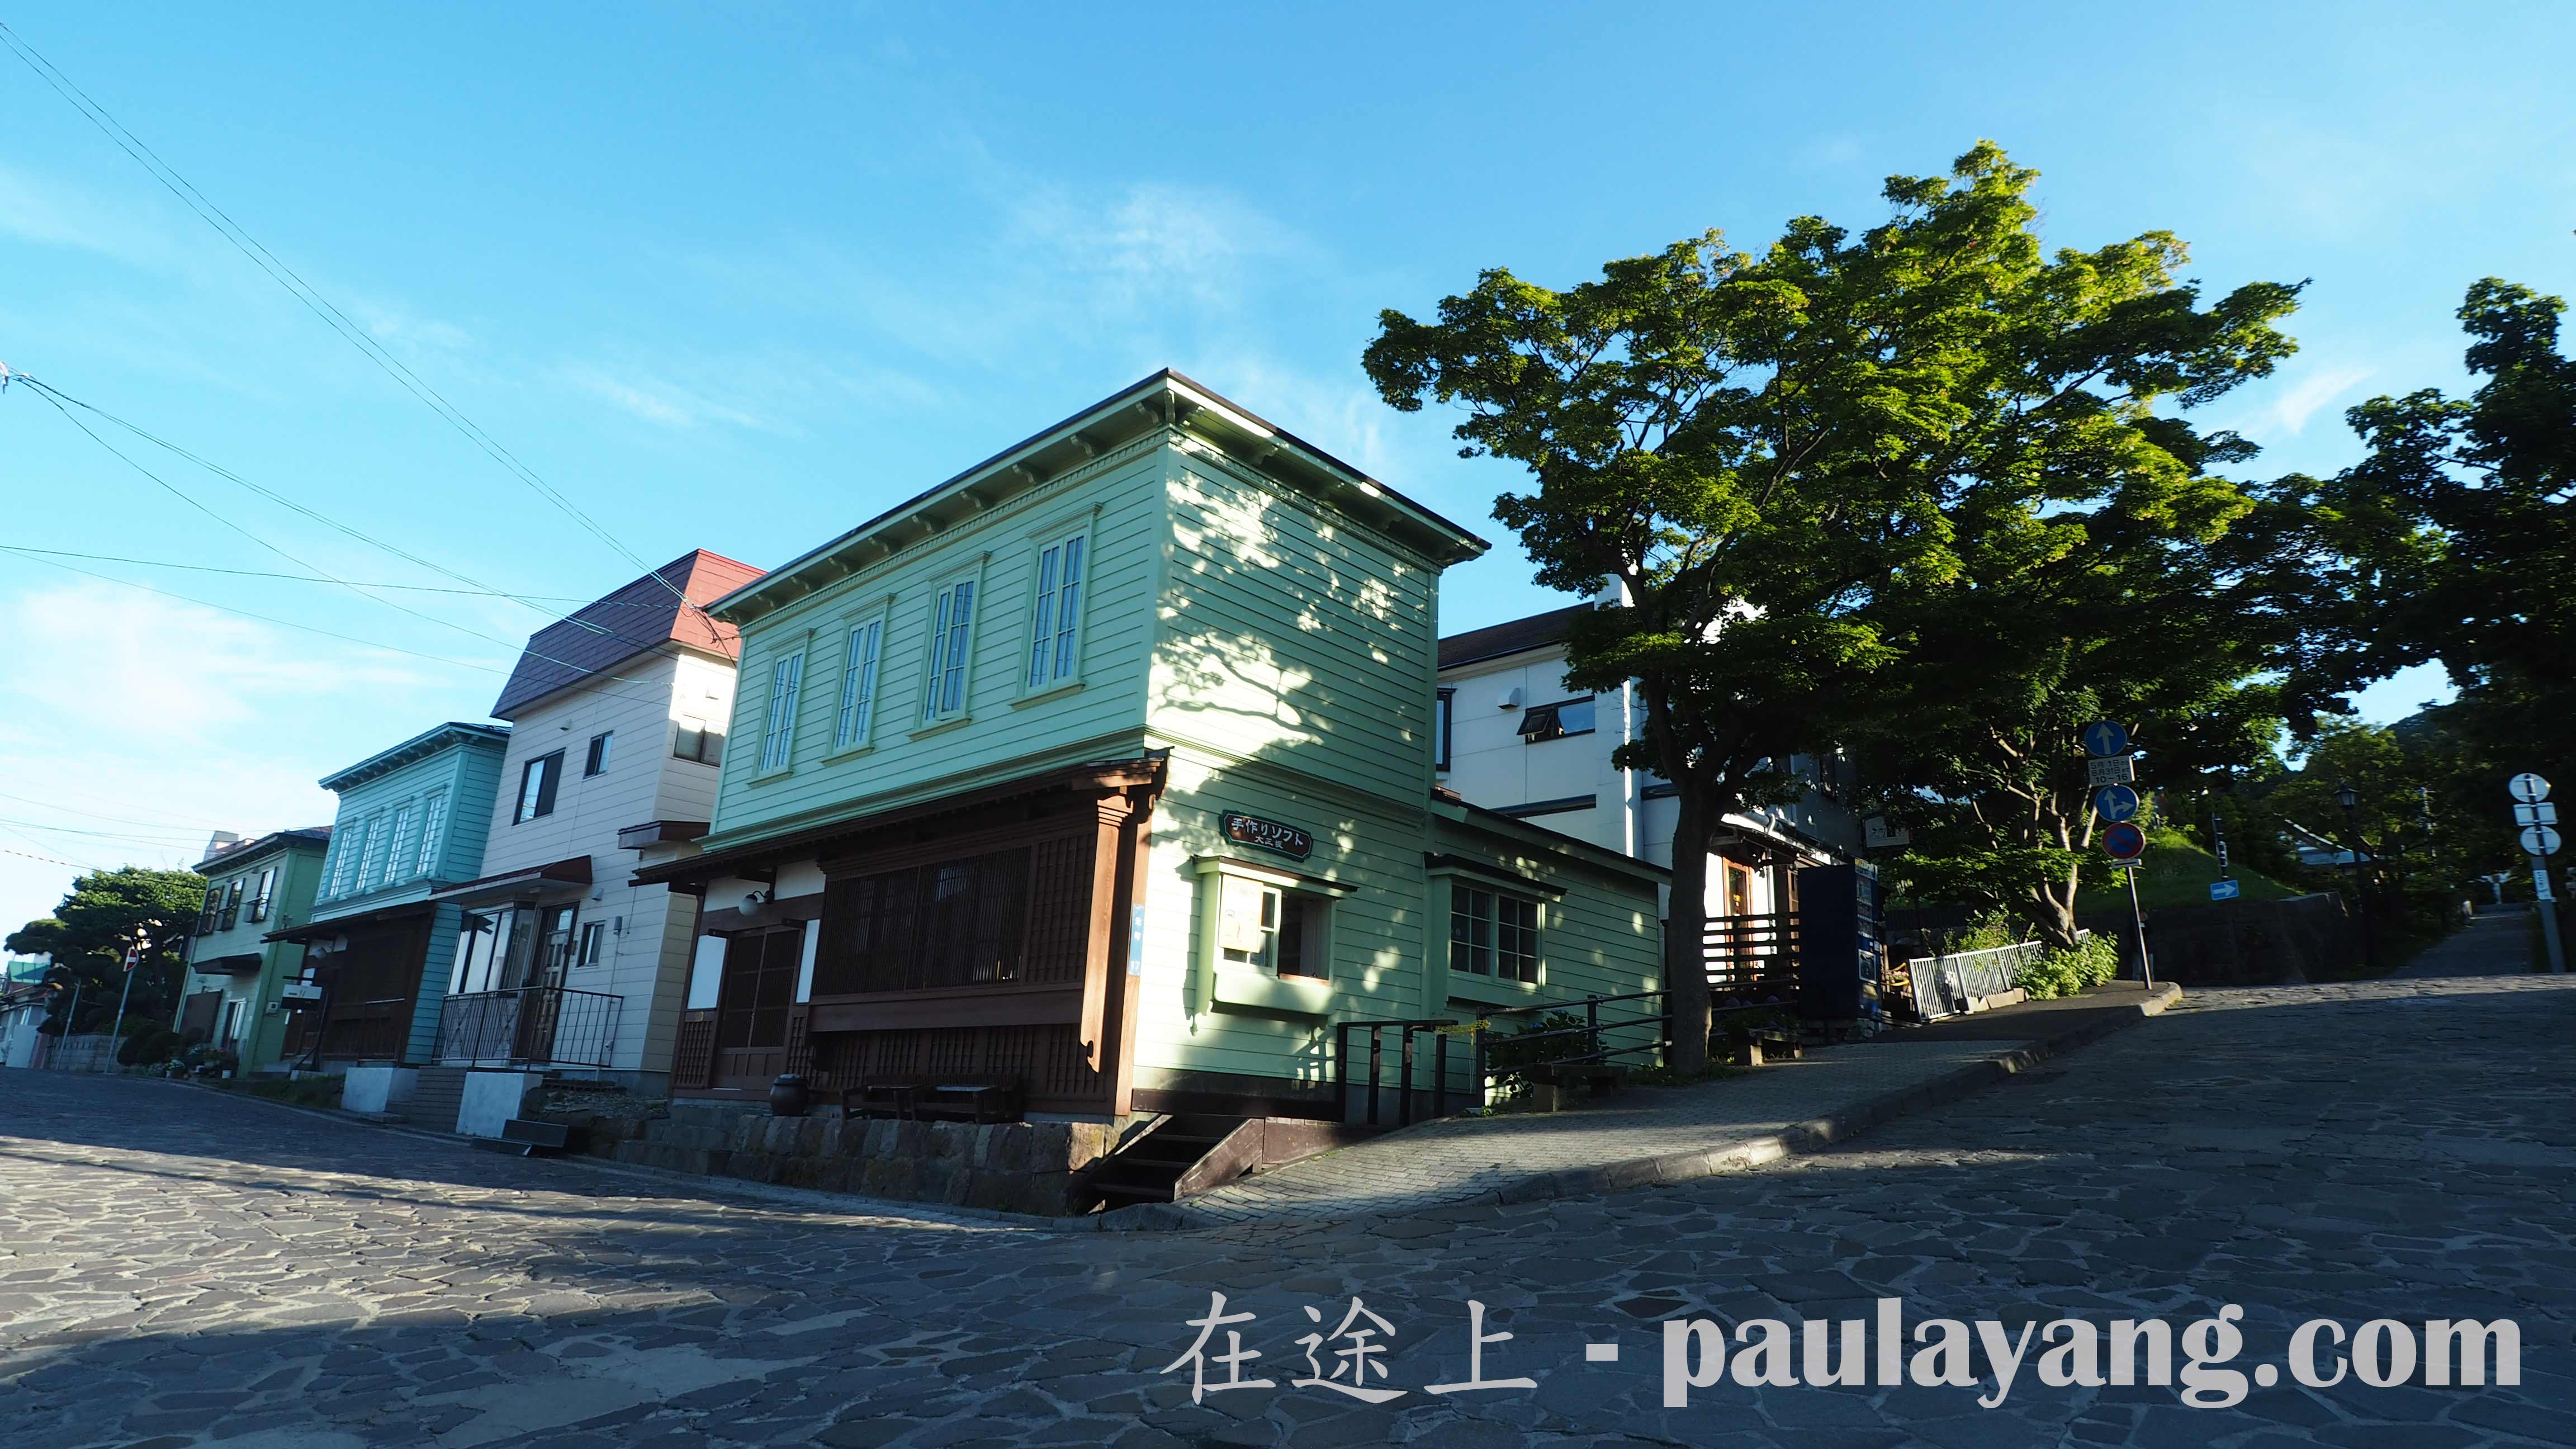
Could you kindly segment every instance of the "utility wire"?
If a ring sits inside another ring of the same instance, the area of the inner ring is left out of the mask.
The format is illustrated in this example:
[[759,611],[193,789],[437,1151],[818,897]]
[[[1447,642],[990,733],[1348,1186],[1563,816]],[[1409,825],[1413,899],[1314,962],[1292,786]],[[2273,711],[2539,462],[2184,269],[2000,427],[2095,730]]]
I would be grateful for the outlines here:
[[575,596],[512,595],[485,588],[462,588],[371,582],[359,583],[317,575],[235,569],[165,560],[153,560],[39,548],[22,545],[0,544],[1,551],[235,576],[342,585],[355,588],[499,598],[519,603],[534,598],[555,602],[583,603]]
[[91,830],[43,824],[39,821],[13,820],[0,820],[0,826],[11,826],[27,829],[146,844],[168,848],[180,848],[192,837],[166,838],[151,835]]
[[[551,622],[569,622],[591,633],[619,642],[638,652],[656,647],[662,640],[643,641],[578,616],[578,612],[557,616],[521,596],[505,594],[470,578],[342,524],[216,464],[152,434],[135,425],[73,397],[24,372],[12,372],[9,379],[25,384],[43,398],[86,436],[139,473],[209,517],[274,553],[315,572],[322,581],[348,587],[374,602],[506,648],[517,649],[531,657],[592,676],[595,672],[587,667],[553,657],[535,649],[532,645],[501,638],[423,612],[395,602],[364,594],[364,586],[340,579],[263,538],[206,505],[110,443],[72,413],[67,405],[81,408],[247,488],[362,541],[367,542],[438,572],[476,586],[478,591],[512,599],[549,616]],[[686,602],[685,596],[657,571],[649,571],[654,579]],[[622,676],[596,674],[597,678],[624,683],[651,683]],[[189,599],[211,607],[226,608],[200,600]],[[109,579],[120,584],[129,581]],[[103,579],[110,576],[92,574]],[[188,596],[169,595],[180,599]]]
[[[0,852],[46,863],[94,873],[101,871],[102,867],[12,849],[0,846]],[[41,846],[45,843],[14,830],[8,830],[10,834],[14,835],[30,844]]]
[[520,480],[639,569],[651,574],[652,568],[380,344],[363,328],[266,248],[37,51],[0,22],[0,38],[24,64],[201,219],[396,382]]
[[202,834],[217,829],[227,828],[170,820],[158,821],[107,815],[80,807],[65,806],[55,802],[0,792],[0,798],[60,811],[95,820],[144,826],[176,833]]
[[324,629],[166,590],[52,560],[39,560],[52,566],[89,577],[207,608],[371,648],[401,654],[451,666],[505,675],[511,671],[494,666],[438,656]]

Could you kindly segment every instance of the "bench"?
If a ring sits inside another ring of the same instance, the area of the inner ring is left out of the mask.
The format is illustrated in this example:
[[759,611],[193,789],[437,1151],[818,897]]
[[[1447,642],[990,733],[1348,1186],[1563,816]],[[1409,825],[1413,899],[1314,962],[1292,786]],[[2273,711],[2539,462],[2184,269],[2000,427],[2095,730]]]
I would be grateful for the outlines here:
[[935,1077],[872,1079],[842,1090],[840,1097],[843,1121],[855,1116],[891,1118],[897,1120],[945,1120],[983,1123],[1019,1121],[1022,1112],[1017,1079],[965,1081]]

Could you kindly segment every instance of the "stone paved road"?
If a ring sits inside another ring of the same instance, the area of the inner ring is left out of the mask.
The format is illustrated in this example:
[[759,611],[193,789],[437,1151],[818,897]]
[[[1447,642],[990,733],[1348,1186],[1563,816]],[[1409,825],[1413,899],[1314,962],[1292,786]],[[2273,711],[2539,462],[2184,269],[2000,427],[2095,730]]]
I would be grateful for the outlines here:
[[[2037,1444],[2425,1446],[2576,1443],[2576,1118],[2576,987],[2529,975],[2199,993],[2174,1012],[1988,1092],[1771,1169],[1588,1201],[1461,1209],[1333,1226],[1246,1227],[1185,1234],[1058,1234],[698,1196],[569,1164],[526,1162],[158,1084],[0,1071],[0,1445],[535,1446],[1174,1444],[2009,1446]],[[2245,1304],[2249,1361],[2276,1358],[2294,1320],[2506,1316],[2523,1325],[2519,1388],[2261,1388],[2233,1411],[2184,1409],[2171,1388],[2044,1388],[2026,1372],[1995,1411],[1964,1388],[1700,1388],[1686,1410],[1661,1407],[1654,1319],[1855,1316],[1879,1294],[1903,1295],[1913,1318],[2197,1317],[2221,1301]],[[1381,1406],[1292,1385],[1311,1306],[1335,1329],[1355,1293],[1395,1328],[1388,1383],[1410,1392]],[[1183,1375],[1161,1377],[1214,1289],[1257,1317],[1238,1328],[1277,1388],[1189,1397]],[[1489,1306],[1486,1376],[1532,1375],[1534,1389],[1431,1397],[1424,1386],[1466,1378],[1467,1297]],[[1617,1363],[1587,1362],[1586,1342],[1619,1344]]]

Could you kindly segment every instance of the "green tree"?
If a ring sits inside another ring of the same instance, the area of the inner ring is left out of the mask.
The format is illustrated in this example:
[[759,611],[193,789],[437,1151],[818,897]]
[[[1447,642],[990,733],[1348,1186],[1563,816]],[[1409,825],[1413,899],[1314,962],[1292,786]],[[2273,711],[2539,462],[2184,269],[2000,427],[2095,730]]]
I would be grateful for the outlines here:
[[2104,477],[2189,475],[2155,439],[2150,399],[2203,400],[2290,349],[2270,322],[2289,309],[2295,288],[2250,286],[2203,310],[2194,287],[2170,281],[2181,245],[2160,232],[2087,253],[2043,254],[2028,193],[2036,174],[1982,142],[1942,177],[1890,179],[1890,220],[1856,236],[1817,217],[1796,218],[1760,257],[1730,251],[1716,231],[1604,267],[1602,279],[1559,292],[1493,268],[1426,323],[1390,309],[1363,361],[1390,405],[1460,404],[1462,454],[1503,457],[1526,467],[1536,488],[1498,499],[1496,515],[1518,532],[1544,585],[1588,594],[1615,580],[1623,605],[1590,611],[1569,637],[1569,681],[1601,690],[1636,680],[1644,726],[1617,761],[1671,781],[1679,805],[1666,948],[1680,1068],[1702,1063],[1709,1011],[1701,948],[1707,846],[1725,815],[1794,796],[1804,787],[1783,766],[1793,750],[1822,750],[1869,714],[1873,679],[1902,657],[1886,610],[1889,599],[1964,584],[1958,530],[1972,524],[1989,556],[2045,556],[2066,546],[2051,509],[2104,492]]
[[122,964],[128,946],[139,946],[143,953],[127,1003],[128,1019],[168,1019],[176,1010],[184,976],[180,948],[206,894],[206,879],[194,873],[128,866],[79,876],[51,918],[31,922],[7,938],[8,950],[51,953],[58,978],[78,985],[79,1022],[68,1020],[73,992],[60,992],[43,1028],[56,1033],[106,1029],[125,985]]

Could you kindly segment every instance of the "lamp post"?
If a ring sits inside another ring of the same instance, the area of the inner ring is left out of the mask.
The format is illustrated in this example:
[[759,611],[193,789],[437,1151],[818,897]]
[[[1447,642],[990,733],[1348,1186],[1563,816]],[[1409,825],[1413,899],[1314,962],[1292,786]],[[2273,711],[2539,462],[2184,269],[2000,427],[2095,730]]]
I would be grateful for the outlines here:
[[2375,973],[2375,935],[2371,919],[2366,880],[2361,867],[2361,838],[2357,821],[2358,791],[2347,781],[2339,781],[2335,791],[2336,802],[2346,814],[2346,844],[2352,867],[2356,907],[2360,917],[2366,972]]

